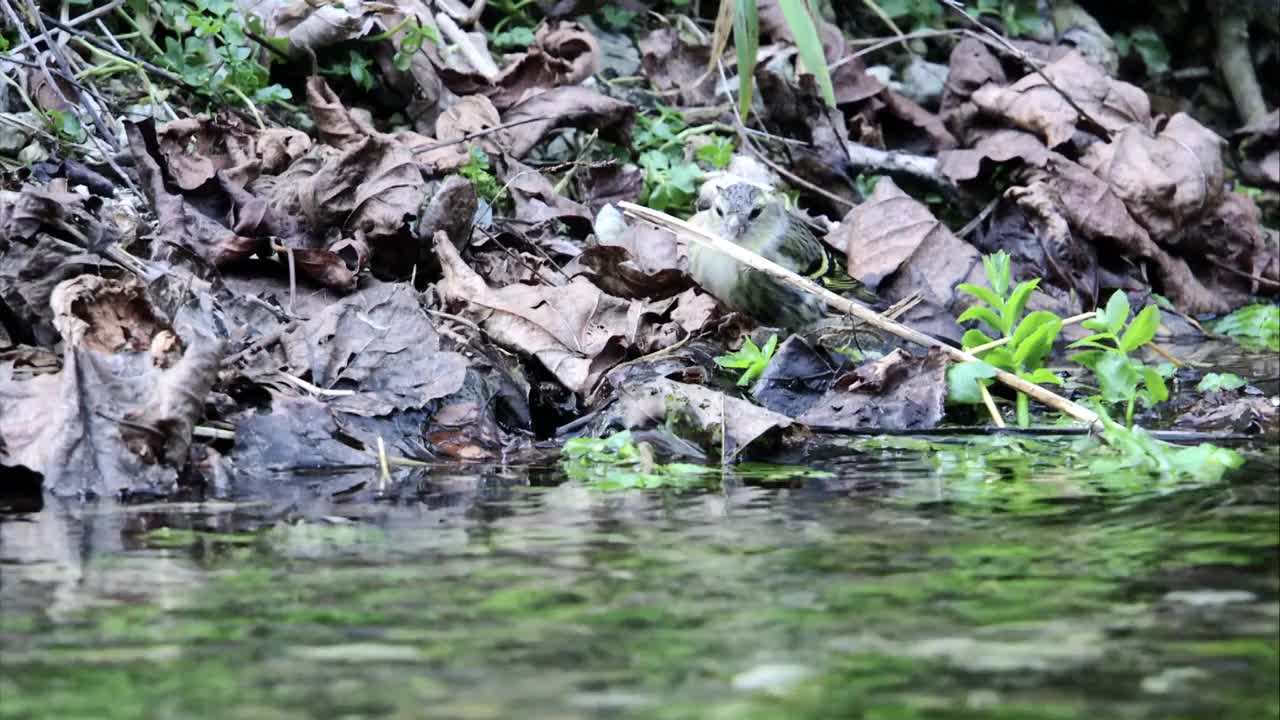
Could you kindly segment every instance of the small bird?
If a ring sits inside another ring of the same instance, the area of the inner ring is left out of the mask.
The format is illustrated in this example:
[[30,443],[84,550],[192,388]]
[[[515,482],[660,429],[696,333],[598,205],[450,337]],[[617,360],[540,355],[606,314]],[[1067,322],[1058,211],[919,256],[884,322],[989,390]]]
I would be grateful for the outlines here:
[[[708,214],[710,228],[726,239],[836,292],[849,291],[864,301],[875,302],[875,295],[844,272],[834,256],[803,222],[788,211],[782,197],[770,194],[753,185],[737,183],[726,187],[715,195]],[[749,268],[721,252],[695,244],[690,249],[690,273],[699,285],[729,307],[752,317],[763,324],[793,331],[804,329],[823,317],[827,305],[816,296],[793,287],[763,272]]]

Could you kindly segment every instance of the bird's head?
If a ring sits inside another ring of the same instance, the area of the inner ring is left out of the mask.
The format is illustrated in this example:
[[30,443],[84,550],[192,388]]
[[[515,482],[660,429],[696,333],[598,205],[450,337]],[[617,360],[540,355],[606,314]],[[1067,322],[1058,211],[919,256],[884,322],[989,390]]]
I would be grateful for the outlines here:
[[760,220],[770,210],[771,202],[767,194],[755,186],[743,183],[737,183],[726,187],[717,194],[712,203],[711,210],[725,239],[738,243],[753,224]]

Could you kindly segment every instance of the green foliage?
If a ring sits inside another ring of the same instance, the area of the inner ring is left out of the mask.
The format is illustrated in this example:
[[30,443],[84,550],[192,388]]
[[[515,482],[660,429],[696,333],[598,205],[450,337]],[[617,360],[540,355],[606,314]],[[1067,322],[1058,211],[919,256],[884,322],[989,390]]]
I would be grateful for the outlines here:
[[997,17],[1001,22],[1007,35],[1015,37],[1033,35],[1038,28],[1043,24],[1043,20],[1038,9],[1036,0],[978,0],[977,6],[978,14]]
[[611,5],[607,5],[600,10],[601,22],[608,28],[615,31],[619,31],[629,27],[636,17],[636,12],[620,8]]
[[80,143],[87,139],[87,134],[75,113],[56,110],[47,110],[46,114],[50,128],[61,142]]
[[1257,202],[1261,200],[1263,193],[1261,188],[1249,185],[1241,182],[1238,179],[1233,182],[1232,191],[1246,196]]
[[722,170],[730,164],[735,147],[733,141],[725,136],[717,135],[699,147],[696,153],[697,159],[707,163],[714,169]]
[[598,489],[607,490],[700,487],[706,484],[708,477],[718,473],[714,468],[682,463],[659,464],[653,463],[652,452],[645,443],[635,444],[629,431],[622,431],[603,439],[589,438],[577,438],[566,441],[561,450],[563,468],[570,479],[586,483]]
[[[1002,251],[983,257],[989,288],[965,283],[957,286],[957,290],[973,296],[982,302],[970,307],[958,317],[958,322],[981,321],[1010,341],[1006,344],[984,351],[978,355],[980,361],[957,364],[948,369],[949,400],[961,403],[981,402],[981,392],[978,384],[988,385],[998,369],[1013,373],[1029,382],[1062,384],[1062,379],[1043,365],[1062,327],[1062,320],[1051,312],[1039,311],[1024,315],[1026,304],[1040,279],[1025,281],[1010,289],[1010,257]],[[964,333],[962,343],[967,350],[991,343],[995,340],[977,328]],[[1020,426],[1025,427],[1030,424],[1028,400],[1024,394],[1017,393],[1017,418]]]
[[258,47],[247,35],[250,22],[231,0],[161,0],[155,3],[134,1],[129,4],[138,17],[148,16],[174,34],[164,37],[163,53],[154,60],[182,77],[184,81],[202,94],[221,101],[236,104],[250,102],[266,105],[291,100],[290,90],[270,83],[268,69],[258,61]]
[[489,33],[490,44],[495,48],[505,50],[521,50],[526,49],[533,45],[536,38],[532,27],[519,26],[498,32]]
[[[639,153],[637,162],[645,172],[645,181],[641,199],[642,203],[655,209],[667,212],[690,210],[703,174],[702,170],[696,163],[685,159],[683,141],[685,137],[708,131],[710,127],[687,128],[680,112],[668,107],[659,105],[657,115],[642,115],[638,117],[633,146]],[[733,143],[722,136],[713,135],[708,143],[699,148],[697,158],[717,168],[726,167],[732,157]]]
[[372,90],[376,83],[376,78],[371,70],[372,62],[368,57],[351,49],[346,59],[334,62],[321,69],[322,74],[341,77],[348,77],[364,90]]
[[1201,392],[1210,392],[1222,390],[1230,391],[1240,389],[1248,384],[1245,379],[1233,373],[1207,373],[1198,384],[1196,389]]
[[458,173],[471,182],[476,191],[477,195],[492,204],[496,203],[502,192],[502,187],[496,178],[492,173],[488,155],[478,147],[471,147],[469,161],[459,169]]
[[1128,34],[1122,33],[1116,33],[1113,37],[1117,51],[1121,57],[1129,57],[1136,54],[1141,60],[1146,68],[1148,75],[1157,75],[1169,72],[1171,55],[1158,33],[1149,26],[1140,26]]
[[1230,337],[1243,346],[1250,349],[1268,349],[1272,351],[1280,351],[1280,305],[1260,303],[1244,307],[1213,323],[1210,328],[1215,332]]
[[870,197],[874,192],[880,180],[883,176],[878,174],[874,174],[868,175],[864,173],[860,173],[855,179],[855,185],[857,190],[864,199]]
[[733,23],[733,30],[739,82],[739,113],[744,119],[749,116],[752,103],[754,73],[758,58],[759,42],[759,20],[756,0],[735,0]]
[[822,43],[814,19],[817,12],[813,0],[777,0],[785,20],[795,40],[799,56],[806,70],[814,75],[820,92],[828,107],[835,107],[834,89],[828,68]]
[[410,69],[414,55],[419,51],[425,42],[431,42],[438,45],[441,39],[437,30],[433,26],[421,24],[415,21],[404,25],[401,29],[400,41],[393,59],[394,66],[402,72],[406,72]]
[[740,349],[726,355],[717,356],[714,361],[722,367],[732,369],[742,369],[743,371],[737,382],[738,386],[748,386],[758,378],[766,368],[771,360],[777,347],[777,335],[772,335],[762,350],[748,337]]
[[1129,301],[1124,292],[1118,290],[1112,295],[1104,309],[1099,309],[1094,317],[1081,324],[1095,333],[1071,344],[1070,348],[1090,348],[1086,351],[1070,356],[1072,360],[1092,370],[1099,383],[1102,401],[1109,404],[1126,403],[1125,425],[1131,425],[1136,402],[1140,397],[1146,405],[1150,406],[1168,399],[1168,391],[1163,378],[1157,370],[1128,355],[1152,341],[1160,325],[1160,311],[1156,305],[1147,305],[1129,322],[1131,310]]
[[1088,469],[1103,476],[1122,469],[1141,469],[1151,474],[1167,477],[1186,477],[1205,482],[1217,481],[1226,471],[1243,465],[1244,459],[1238,452],[1206,443],[1193,447],[1180,447],[1153,437],[1141,428],[1127,427],[1110,420],[1104,412],[1099,415],[1104,427],[1103,435],[1111,452],[1102,454],[1090,462]]
[[[977,15],[998,18],[1009,36],[1031,35],[1043,22],[1034,0],[979,0],[973,7]],[[947,18],[942,4],[936,0],[881,0],[877,3],[885,14],[892,19],[908,21],[910,30],[936,30],[946,25]]]
[[[814,18],[818,14],[813,0],[777,0],[784,19],[795,41],[800,61],[806,71],[814,75],[820,94],[828,106],[835,107],[834,91],[821,40]],[[744,118],[749,114],[753,90],[753,72],[758,59],[759,41],[759,24],[757,0],[737,0],[734,5],[733,32],[739,79],[739,109]]]
[[660,150],[650,150],[642,153],[638,160],[640,166],[646,173],[642,198],[642,203],[656,210],[664,211],[688,209],[697,193],[697,184],[702,176],[702,171],[693,163],[673,161],[670,155]]

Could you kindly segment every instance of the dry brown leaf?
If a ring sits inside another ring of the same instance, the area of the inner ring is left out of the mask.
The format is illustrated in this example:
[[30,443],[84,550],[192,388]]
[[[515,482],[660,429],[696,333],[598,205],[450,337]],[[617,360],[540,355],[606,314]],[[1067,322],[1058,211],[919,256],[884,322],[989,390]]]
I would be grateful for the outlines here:
[[708,75],[706,71],[710,58],[709,46],[670,27],[655,30],[640,38],[638,45],[641,52],[644,71],[654,88],[663,94],[671,104],[678,106],[706,106],[716,102],[716,75]]
[[838,378],[833,388],[796,420],[813,427],[837,429],[876,428],[900,430],[929,429],[937,426],[943,418],[947,393],[946,370],[949,357],[938,348],[931,348],[925,356],[909,355],[898,349],[879,360],[859,366]]
[[64,282],[52,293],[58,327],[66,332],[62,371],[23,379],[15,376],[13,362],[0,363],[0,463],[22,466],[43,474],[45,490],[64,496],[115,495],[122,492],[168,494],[175,490],[179,471],[186,462],[193,426],[204,414],[204,400],[217,377],[224,345],[201,330],[186,327],[180,344],[174,331],[158,320],[155,309],[136,307],[142,300],[141,290],[90,275]]
[[1233,140],[1236,144],[1239,157],[1241,174],[1248,183],[1265,187],[1280,188],[1280,109],[1276,109],[1233,133]]
[[612,295],[625,298],[650,299],[668,298],[683,292],[691,287],[692,281],[682,266],[683,255],[673,234],[667,231],[645,225],[630,225],[616,241],[590,244],[577,260],[591,270],[590,276],[594,283]]
[[1130,214],[1156,238],[1165,238],[1180,230],[1215,206],[1223,195],[1224,170],[1221,157],[1224,140],[1183,112],[1171,117],[1159,134],[1153,135],[1142,126],[1132,125],[1119,132],[1110,143],[1096,143],[1089,147],[1079,163],[1109,184],[1113,192],[1123,200]]
[[461,354],[440,351],[440,341],[432,323],[419,305],[415,293],[405,285],[377,283],[323,309],[319,314],[294,328],[281,339],[290,372],[324,388],[352,390],[353,394],[331,398],[326,402],[336,410],[366,416],[381,416],[396,411],[423,408],[428,402],[448,396],[461,388],[467,365]]
[[665,424],[671,418],[678,417],[689,433],[709,437],[714,444],[723,438],[722,447],[726,461],[735,457],[749,445],[792,425],[791,419],[736,397],[732,397],[703,386],[678,382],[658,376],[643,383],[625,383],[618,388],[618,397],[623,425],[631,430]]
[[566,86],[549,90],[531,97],[510,108],[501,119],[505,125],[543,117],[541,122],[527,122],[505,130],[503,142],[510,153],[517,158],[522,158],[540,143],[553,129],[568,126],[583,132],[599,131],[602,138],[626,146],[630,141],[630,134],[635,115],[635,107],[629,103],[612,98],[592,89],[579,86]]
[[[984,113],[1001,118],[1019,128],[1038,133],[1052,149],[1071,139],[1079,124],[1080,119],[1077,112],[1066,99],[1037,73],[1030,73],[1006,88],[993,83],[981,87],[972,94],[972,100]],[[1143,127],[1151,126],[1150,103],[1145,93],[1133,85],[1109,78],[1097,67],[1087,61],[1078,53],[1073,52],[1042,69],[1045,74],[1108,131],[1114,134],[1135,123]]]
[[1000,129],[984,137],[972,148],[949,150],[939,153],[938,169],[942,174],[956,182],[963,182],[975,179],[982,175],[983,161],[987,160],[995,164],[1007,163],[1016,159],[1026,164],[1042,166],[1047,162],[1051,154],[1040,139],[1031,133],[1014,129]]
[[442,296],[456,303],[465,303],[467,315],[474,319],[498,345],[533,356],[569,390],[582,394],[588,392],[608,369],[624,358],[631,303],[606,294],[581,276],[562,287],[520,285],[492,288],[464,262],[443,233],[437,233],[435,245],[445,278],[436,287]]
[[1127,257],[1151,260],[1162,291],[1184,312],[1191,314],[1224,312],[1230,309],[1224,299],[1213,294],[1194,277],[1186,262],[1169,254],[1154,243],[1146,230],[1132,218],[1121,199],[1116,195],[1108,184],[1081,166],[1055,153],[1044,168],[1033,168],[1029,175],[1029,182],[1041,181],[1050,189],[1062,215],[1068,220],[1073,230],[1099,245],[1102,254],[1110,248],[1119,248]]

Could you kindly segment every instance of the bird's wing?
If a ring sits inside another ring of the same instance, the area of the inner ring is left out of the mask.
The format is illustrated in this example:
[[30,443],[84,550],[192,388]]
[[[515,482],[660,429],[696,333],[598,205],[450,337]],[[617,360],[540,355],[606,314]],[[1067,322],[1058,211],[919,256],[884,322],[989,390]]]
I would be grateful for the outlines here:
[[848,275],[840,259],[835,256],[828,246],[817,238],[801,220],[794,219],[788,224],[787,235],[778,247],[778,253],[786,257],[779,262],[801,275],[820,284],[837,293],[851,293],[857,298],[867,302],[873,302],[878,298],[858,281]]

